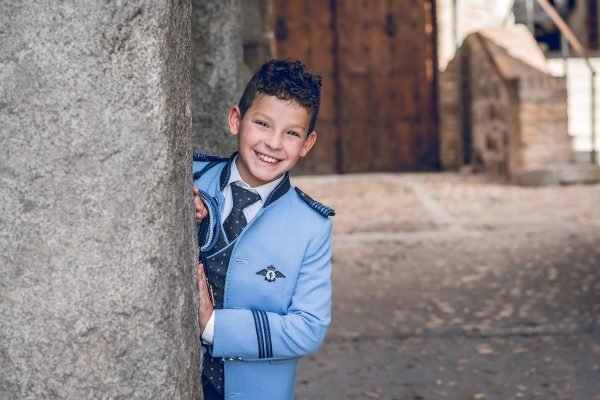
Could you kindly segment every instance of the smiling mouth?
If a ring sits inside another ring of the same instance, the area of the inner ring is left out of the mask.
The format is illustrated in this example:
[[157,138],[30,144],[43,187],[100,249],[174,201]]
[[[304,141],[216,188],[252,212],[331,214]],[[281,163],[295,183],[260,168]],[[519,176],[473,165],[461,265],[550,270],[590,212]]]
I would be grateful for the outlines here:
[[255,153],[260,160],[267,163],[271,164],[275,164],[281,161],[282,160],[277,159],[261,153],[255,151]]

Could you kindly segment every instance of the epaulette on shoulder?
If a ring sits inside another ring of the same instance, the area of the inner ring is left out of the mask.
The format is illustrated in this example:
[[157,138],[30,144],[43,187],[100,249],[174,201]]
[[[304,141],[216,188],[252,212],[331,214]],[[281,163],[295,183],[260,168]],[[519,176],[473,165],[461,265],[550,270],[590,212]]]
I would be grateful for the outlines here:
[[309,205],[309,206],[322,215],[326,217],[330,217],[335,215],[335,211],[332,209],[315,200],[301,190],[297,187],[295,187],[295,190],[301,199]]
[[227,158],[216,156],[209,155],[201,153],[193,153],[193,161],[208,162],[208,164],[204,166],[201,170],[194,173],[193,178],[194,181],[198,179],[206,172],[212,168],[220,163],[225,162],[229,159]]
[[193,153],[193,161],[208,162],[212,161],[213,162],[217,162],[226,161],[229,159],[225,157],[215,156],[202,153]]

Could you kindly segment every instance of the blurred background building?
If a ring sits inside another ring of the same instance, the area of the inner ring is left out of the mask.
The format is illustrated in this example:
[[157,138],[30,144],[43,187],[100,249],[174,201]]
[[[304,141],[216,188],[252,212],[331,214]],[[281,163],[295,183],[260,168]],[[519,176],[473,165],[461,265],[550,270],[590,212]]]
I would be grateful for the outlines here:
[[[598,178],[597,169],[591,168],[592,150],[592,77],[586,60],[572,51],[557,26],[536,0],[409,0],[339,0],[321,1],[247,0],[238,3],[239,31],[234,35],[243,50],[238,71],[239,90],[255,69],[271,57],[297,57],[325,76],[321,112],[318,124],[319,144],[301,168],[303,173],[341,173],[383,171],[429,171],[467,169],[484,172],[494,178],[529,184],[593,180]],[[568,25],[589,56],[590,66],[598,66],[597,51],[599,41],[597,0],[558,0],[549,2]],[[206,141],[196,140],[197,148],[206,147]],[[204,130],[214,128],[196,125],[193,131]],[[222,137],[226,137],[226,127],[221,120]]]

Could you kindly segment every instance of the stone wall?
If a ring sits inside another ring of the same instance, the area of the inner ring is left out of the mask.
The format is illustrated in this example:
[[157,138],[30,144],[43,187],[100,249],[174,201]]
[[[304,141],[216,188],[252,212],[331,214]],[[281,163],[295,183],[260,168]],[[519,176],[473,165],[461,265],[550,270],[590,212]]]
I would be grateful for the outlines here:
[[245,81],[250,75],[243,62],[243,49],[241,33],[242,17],[240,0],[192,0],[193,9],[192,24],[192,133],[192,143],[195,151],[228,156],[238,147],[234,137],[229,135],[227,120],[229,108],[237,103],[244,87]]
[[189,1],[135,0],[124,2],[59,2],[26,0],[0,2],[0,266],[0,398],[5,399],[110,399],[191,399],[200,397],[195,282],[195,255],[190,167],[190,25],[191,5]]
[[246,67],[249,74],[245,80],[249,80],[252,74],[260,68],[260,66],[272,58],[274,51],[273,14],[273,7],[272,0],[244,0],[241,5],[242,7],[242,26],[241,33],[243,45],[244,61]]
[[489,28],[470,35],[465,41],[461,52],[464,57],[464,81],[466,85],[464,131],[467,138],[465,148],[471,152],[470,162],[475,171],[485,172],[488,176],[520,183],[527,171],[559,163],[568,163],[572,157],[571,143],[568,134],[566,80],[549,75],[543,55],[524,26],[507,28]]

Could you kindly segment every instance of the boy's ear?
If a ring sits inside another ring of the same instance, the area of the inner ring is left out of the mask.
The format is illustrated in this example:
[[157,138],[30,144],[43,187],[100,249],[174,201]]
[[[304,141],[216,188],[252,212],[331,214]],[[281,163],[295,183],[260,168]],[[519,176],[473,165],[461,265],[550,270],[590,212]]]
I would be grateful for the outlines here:
[[238,134],[241,120],[241,112],[238,106],[236,105],[229,110],[228,118],[228,122],[230,134],[235,136]]
[[300,157],[304,157],[307,155],[314,145],[316,141],[317,137],[317,132],[313,130],[307,137],[300,152]]

